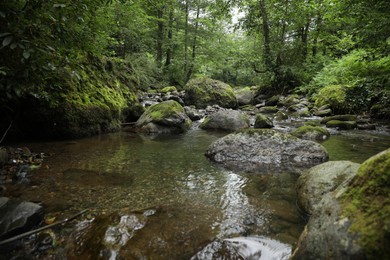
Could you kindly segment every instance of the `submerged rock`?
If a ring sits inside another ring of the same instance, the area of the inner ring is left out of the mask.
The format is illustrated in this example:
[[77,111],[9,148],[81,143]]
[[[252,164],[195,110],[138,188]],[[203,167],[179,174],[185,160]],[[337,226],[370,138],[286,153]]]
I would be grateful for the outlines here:
[[136,123],[136,127],[139,127],[143,131],[151,133],[164,133],[179,132],[183,132],[187,131],[190,127],[192,123],[191,119],[187,116],[184,109],[180,104],[173,100],[169,100],[150,106],[138,120]]
[[287,260],[291,254],[291,246],[269,238],[263,237],[235,237],[237,238],[221,239],[217,239],[210,243],[194,256],[190,260],[201,260],[224,259],[245,259],[268,260],[272,259]]
[[198,108],[205,108],[210,105],[218,105],[225,108],[238,108],[238,103],[232,87],[227,84],[220,81],[207,78],[196,78],[191,80],[186,84],[185,88],[186,92],[185,97],[185,105],[194,105]]
[[299,138],[301,138],[307,140],[325,140],[329,138],[330,136],[330,134],[328,130],[324,128],[316,126],[304,125],[306,126],[302,126],[293,131],[291,134]]
[[28,202],[15,199],[10,199],[6,197],[0,197],[0,240],[2,240],[22,233],[27,231],[40,224],[43,220],[44,212],[42,206],[31,202]]
[[356,175],[349,181],[345,181],[336,189],[323,195],[321,200],[314,209],[311,217],[304,231],[301,235],[297,248],[291,259],[390,259],[390,249],[388,246],[390,243],[390,184],[390,149],[387,150],[372,157],[366,161],[360,166]]
[[200,126],[200,128],[205,129],[213,129],[218,130],[235,131],[241,129],[249,128],[249,117],[244,113],[239,111],[231,110],[221,110],[208,116]]
[[335,120],[331,120],[326,123],[326,126],[329,128],[336,128],[340,130],[351,130],[357,128],[357,123],[354,121],[345,121]]
[[219,139],[210,145],[205,155],[211,160],[222,165],[227,168],[235,170],[246,171],[257,171],[261,172],[278,171],[282,171],[286,170],[295,172],[306,167],[310,167],[328,160],[328,154],[325,148],[320,144],[310,141],[299,139],[291,135],[266,129],[248,129],[233,133]]

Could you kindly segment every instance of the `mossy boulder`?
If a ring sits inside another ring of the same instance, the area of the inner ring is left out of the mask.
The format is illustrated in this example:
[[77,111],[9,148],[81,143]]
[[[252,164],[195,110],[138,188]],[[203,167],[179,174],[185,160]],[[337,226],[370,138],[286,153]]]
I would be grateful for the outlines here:
[[104,68],[105,60],[96,58],[91,60],[91,57],[82,57],[76,62],[67,64],[54,72],[48,77],[45,88],[51,91],[42,91],[23,97],[20,101],[20,119],[14,124],[25,137],[58,138],[75,138],[119,130],[124,117],[123,111],[128,108],[132,110],[139,102],[136,93],[137,82],[132,75],[131,65],[125,62],[113,60],[109,71]]
[[232,87],[220,81],[207,78],[196,78],[191,80],[186,84],[185,89],[186,93],[184,99],[185,105],[193,105],[199,108],[206,108],[207,106],[218,105],[225,108],[238,108],[238,103]]
[[287,120],[289,117],[286,113],[282,111],[278,111],[275,115],[274,119],[278,121],[280,121]]
[[360,164],[347,161],[330,161],[313,167],[303,173],[299,178],[296,185],[298,201],[299,206],[308,214],[311,214],[321,200],[323,195],[333,191],[345,181],[355,176],[360,166]]
[[346,87],[341,85],[331,85],[323,88],[319,91],[315,98],[315,105],[316,107],[320,107],[326,105],[328,105],[331,110],[336,114],[343,113],[347,112],[349,107],[348,103],[346,99]]
[[331,128],[336,128],[340,130],[351,130],[357,128],[357,124],[356,121],[345,121],[335,120],[331,120],[326,123],[326,127]]
[[279,106],[283,106],[288,107],[298,104],[300,102],[299,97],[297,94],[293,94],[286,97],[281,97],[278,103]]
[[275,106],[279,103],[280,97],[280,95],[275,95],[271,97],[266,100],[265,103],[266,106]]
[[322,123],[320,124],[325,124],[330,121],[332,120],[345,121],[357,121],[358,119],[356,115],[353,115],[347,114],[345,115],[340,115],[330,116],[323,118],[320,122]]
[[241,106],[246,105],[252,104],[253,100],[256,95],[256,89],[254,89],[250,87],[245,87],[241,88],[238,88],[234,89],[234,92],[236,96],[238,104]]
[[293,254],[292,259],[390,259],[390,217],[390,149],[387,149],[364,162],[359,168],[356,174],[350,177],[334,190],[322,195],[322,199],[315,206],[309,221],[304,231],[301,235],[297,248]]
[[389,119],[390,117],[390,108],[389,104],[374,104],[370,109],[370,116],[374,118],[383,119]]
[[254,128],[270,128],[274,127],[274,125],[271,119],[265,115],[263,114],[257,114],[255,120]]
[[200,126],[201,129],[217,130],[234,131],[242,129],[249,128],[250,124],[249,118],[247,114],[239,111],[233,110],[221,110],[208,116],[207,116]]
[[259,110],[260,113],[269,114],[277,113],[280,110],[275,106],[264,106],[266,107],[261,107]]
[[141,131],[151,133],[168,133],[183,132],[187,131],[191,127],[192,121],[187,115],[184,108],[177,102],[173,100],[168,100],[148,107],[141,117],[137,120],[136,125],[137,128],[141,129]]
[[163,90],[162,88],[160,92],[162,93],[177,92],[177,88],[174,86],[166,86],[168,87],[164,87]]
[[330,134],[328,130],[324,128],[317,126],[304,125],[294,130],[291,134],[299,138],[307,140],[325,140],[329,138]]
[[283,171],[298,172],[305,168],[313,166],[328,160],[328,154],[325,148],[321,145],[312,141],[302,140],[288,134],[282,133],[268,129],[246,129],[228,135],[219,139],[210,145],[205,155],[211,160],[229,169],[250,172],[278,172]]
[[364,162],[359,169],[357,174],[348,186],[340,199],[342,210],[342,215],[350,220],[351,224],[348,231],[357,235],[357,243],[362,249],[367,258],[374,259],[390,259],[390,189],[390,148]]

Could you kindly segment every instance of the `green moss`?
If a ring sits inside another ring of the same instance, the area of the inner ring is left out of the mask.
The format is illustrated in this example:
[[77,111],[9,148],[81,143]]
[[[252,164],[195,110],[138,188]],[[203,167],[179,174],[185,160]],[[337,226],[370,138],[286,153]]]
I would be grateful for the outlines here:
[[349,107],[346,101],[346,87],[339,85],[331,85],[323,88],[319,91],[315,98],[315,105],[316,107],[320,107],[324,105],[329,105],[332,110],[336,113],[344,113],[348,111],[348,107]]
[[207,78],[198,78],[190,80],[185,86],[186,94],[186,103],[190,105],[194,105],[199,108],[204,108],[210,105],[214,105],[216,104],[222,107],[231,108],[236,108],[238,105],[236,97],[232,88],[228,85],[220,81],[215,80]]
[[325,124],[330,121],[332,120],[347,121],[357,121],[357,116],[353,115],[346,114],[348,115],[338,115],[326,117],[321,120],[321,124]]
[[265,115],[261,114],[257,114],[255,120],[254,128],[272,128],[274,126],[272,120]]
[[321,140],[325,139],[323,137],[325,136],[327,139],[330,135],[329,131],[323,128],[318,126],[305,125],[298,128],[291,133],[292,135],[300,138]]
[[135,82],[131,75],[131,72],[127,64],[122,62],[111,61],[115,69],[108,71],[105,70],[105,60],[96,58],[91,62],[89,57],[81,57],[78,62],[72,63],[60,69],[47,80],[47,84],[53,84],[53,88],[47,86],[43,89],[50,89],[50,92],[44,92],[45,98],[36,99],[26,103],[26,111],[24,120],[25,126],[21,124],[22,128],[26,128],[31,131],[31,135],[35,136],[42,135],[46,137],[59,137],[63,138],[72,137],[81,137],[114,130],[119,128],[123,117],[121,112],[139,103],[136,94]]
[[358,235],[358,243],[366,253],[368,259],[389,259],[390,255],[390,197],[390,149],[387,150],[372,157],[363,163],[359,169],[357,174],[352,181],[345,192],[340,199],[344,209],[342,215],[347,217],[351,220],[351,225],[349,231]]
[[156,122],[160,121],[163,119],[176,114],[181,113],[185,113],[183,107],[177,102],[173,100],[169,100],[169,101],[162,102],[151,106],[146,110],[146,113],[150,115],[151,119]]
[[326,126],[330,128],[337,128],[341,130],[351,130],[356,128],[357,127],[357,123],[354,121],[345,121],[335,120],[331,120],[326,123]]
[[166,86],[168,87],[164,87],[163,90],[162,88],[160,92],[163,93],[173,92],[177,91],[176,87],[174,86]]

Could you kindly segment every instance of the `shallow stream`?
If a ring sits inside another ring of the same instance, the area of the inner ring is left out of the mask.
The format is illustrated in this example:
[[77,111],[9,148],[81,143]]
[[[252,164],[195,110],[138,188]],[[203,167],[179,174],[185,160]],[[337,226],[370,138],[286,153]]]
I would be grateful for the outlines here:
[[[27,144],[32,151],[48,153],[41,168],[32,172],[31,185],[25,188],[12,190],[15,194],[26,200],[43,203],[47,215],[60,219],[87,208],[91,210],[82,219],[90,219],[80,224],[77,232],[72,231],[75,226],[62,229],[64,237],[72,232],[72,242],[58,241],[54,254],[65,256],[70,259],[97,259],[114,259],[119,255],[125,259],[189,259],[206,246],[217,239],[244,237],[261,238],[270,240],[281,245],[289,251],[295,246],[306,220],[296,206],[295,183],[298,176],[287,172],[281,174],[237,173],[223,169],[209,161],[203,154],[213,141],[226,134],[194,129],[185,134],[152,138],[129,132],[122,132],[104,135],[78,140],[74,142],[44,142]],[[381,134],[356,131],[341,135],[334,135],[322,144],[329,150],[330,160],[351,160],[359,163],[390,146],[390,136]],[[90,231],[82,225],[91,227],[92,221],[95,226]],[[67,254],[64,248],[68,248]]]

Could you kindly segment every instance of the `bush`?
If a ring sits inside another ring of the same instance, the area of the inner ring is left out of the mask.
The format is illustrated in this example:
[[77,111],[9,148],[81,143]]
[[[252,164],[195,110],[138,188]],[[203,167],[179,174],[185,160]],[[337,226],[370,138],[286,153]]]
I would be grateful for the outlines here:
[[378,103],[385,105],[389,105],[388,97],[390,92],[390,81],[388,76],[390,73],[390,56],[380,56],[366,50],[360,49],[354,51],[331,63],[323,68],[314,78],[311,83],[303,88],[316,99],[316,105],[324,104],[328,101],[334,105],[338,111],[348,108],[349,112],[356,112],[367,111],[373,104]]

